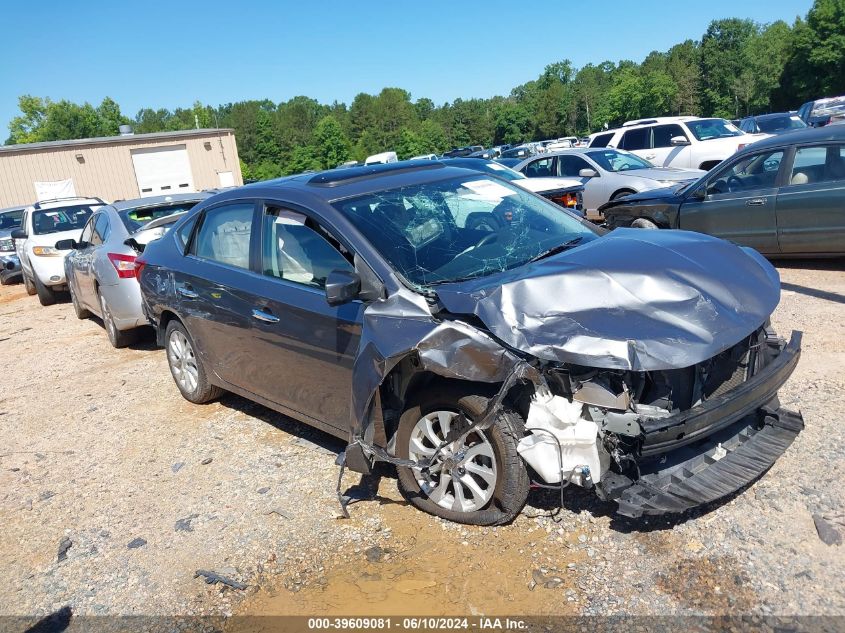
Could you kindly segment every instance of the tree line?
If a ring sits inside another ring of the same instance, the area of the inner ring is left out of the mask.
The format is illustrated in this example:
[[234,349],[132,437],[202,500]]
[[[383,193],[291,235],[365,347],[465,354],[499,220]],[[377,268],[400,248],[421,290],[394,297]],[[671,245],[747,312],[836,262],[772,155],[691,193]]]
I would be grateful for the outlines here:
[[653,51],[641,63],[625,60],[575,68],[568,59],[550,64],[538,78],[515,87],[508,96],[456,100],[439,105],[424,96],[414,100],[408,91],[390,86],[376,95],[360,93],[349,103],[324,104],[303,95],[278,104],[270,100],[252,100],[213,106],[196,101],[191,108],[163,109],[142,108],[133,119],[123,115],[118,104],[108,97],[98,107],[25,95],[19,98],[20,113],[9,124],[8,144],[115,135],[120,124],[131,124],[137,134],[204,127],[234,127],[245,178],[259,180],[307,170],[329,168],[382,151],[395,150],[401,158],[428,153],[440,153],[452,147],[476,144],[485,146],[585,134],[635,118],[686,114],[732,118],[772,111],[791,110],[812,99],[845,94],[845,0],[816,0],[806,16],[790,25],[782,21],[765,24],[738,18],[713,20],[700,40],[686,40],[664,52]]

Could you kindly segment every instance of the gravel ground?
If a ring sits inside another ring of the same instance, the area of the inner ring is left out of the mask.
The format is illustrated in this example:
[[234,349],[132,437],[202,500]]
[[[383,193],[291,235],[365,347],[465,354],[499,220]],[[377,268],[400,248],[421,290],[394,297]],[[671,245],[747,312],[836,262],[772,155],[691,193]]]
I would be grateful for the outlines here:
[[[524,513],[511,525],[493,530],[449,524],[415,511],[400,499],[390,470],[371,485],[376,497],[351,505],[352,519],[341,520],[335,498],[337,440],[233,395],[205,407],[185,402],[172,383],[163,354],[149,338],[124,351],[110,348],[98,320],[77,321],[68,302],[44,309],[19,286],[0,288],[0,351],[6,361],[0,400],[0,590],[0,615],[43,616],[68,605],[75,614],[217,615],[282,613],[579,614],[845,614],[845,547],[822,543],[813,520],[814,513],[840,538],[845,537],[845,447],[842,442],[842,412],[845,406],[845,261],[780,264],[785,292],[772,322],[784,336],[792,329],[804,330],[804,353],[797,371],[780,395],[783,403],[803,412],[808,427],[763,479],[727,502],[674,521],[626,521],[612,516],[612,507],[577,489],[568,490],[564,510],[555,513],[553,495],[533,494]],[[244,589],[204,582],[197,570],[214,572]],[[358,476],[347,475],[343,487],[355,485]]]

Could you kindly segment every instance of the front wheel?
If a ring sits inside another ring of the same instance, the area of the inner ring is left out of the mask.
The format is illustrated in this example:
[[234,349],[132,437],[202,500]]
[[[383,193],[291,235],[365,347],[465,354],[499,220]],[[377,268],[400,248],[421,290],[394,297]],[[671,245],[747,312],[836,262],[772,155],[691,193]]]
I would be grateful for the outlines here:
[[[512,411],[501,410],[496,414],[493,425],[489,429],[474,432],[442,449],[431,466],[429,479],[416,469],[397,468],[400,492],[417,508],[448,520],[472,525],[496,525],[509,522],[521,511],[527,499],[530,483],[525,465],[517,452],[517,445],[523,434],[523,423]],[[467,393],[466,389],[451,385],[444,388],[435,387],[436,393],[421,393],[419,398],[409,403],[400,419],[396,442],[397,456],[418,461],[431,456],[462,413],[470,420],[479,419],[488,401],[485,397]]]
[[35,295],[37,291],[35,286],[31,279],[27,276],[26,272],[22,270],[22,277],[25,288],[27,294],[31,296]]
[[36,276],[34,279],[34,283],[37,295],[42,306],[49,306],[56,303],[56,292],[52,288],[45,285]]

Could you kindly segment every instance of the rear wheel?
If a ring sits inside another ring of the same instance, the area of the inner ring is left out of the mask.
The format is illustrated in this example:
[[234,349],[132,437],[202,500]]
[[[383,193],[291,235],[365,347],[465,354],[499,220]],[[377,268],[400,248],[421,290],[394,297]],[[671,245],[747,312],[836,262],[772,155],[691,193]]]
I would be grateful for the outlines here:
[[165,336],[165,347],[170,370],[176,384],[184,398],[196,404],[208,403],[222,395],[223,390],[209,382],[201,361],[196,355],[193,341],[184,326],[178,320],[171,320],[167,326]]
[[37,295],[42,306],[49,306],[55,304],[56,300],[56,292],[50,287],[44,285],[36,276],[34,279],[34,283]]
[[631,227],[635,228],[648,229],[656,229],[660,228],[651,220],[644,218],[637,218],[631,223]]
[[117,327],[105,297],[100,292],[99,296],[102,318],[108,338],[113,347],[118,348],[123,348],[135,341],[137,337],[136,330],[121,331]]
[[[400,491],[416,508],[451,521],[477,525],[495,525],[509,522],[520,512],[526,501],[529,489],[529,480],[526,468],[517,452],[517,444],[522,435],[522,422],[514,412],[499,411],[490,429],[474,432],[442,449],[431,466],[429,480],[419,471],[401,467],[397,469]],[[399,457],[418,461],[431,456],[463,413],[469,420],[477,419],[483,412],[488,401],[485,397],[467,393],[466,387],[450,385],[433,393],[426,393],[408,405],[400,419],[396,442],[396,452]]]

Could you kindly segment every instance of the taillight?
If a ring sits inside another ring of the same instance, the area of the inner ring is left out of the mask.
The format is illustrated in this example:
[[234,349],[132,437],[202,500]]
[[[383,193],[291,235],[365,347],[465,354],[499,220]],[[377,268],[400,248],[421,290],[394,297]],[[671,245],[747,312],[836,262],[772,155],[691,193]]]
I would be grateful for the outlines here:
[[132,278],[136,277],[136,256],[114,253],[108,253],[107,256],[116,269],[119,278]]
[[140,257],[138,257],[134,263],[134,274],[137,279],[140,280],[141,273],[147,262]]

